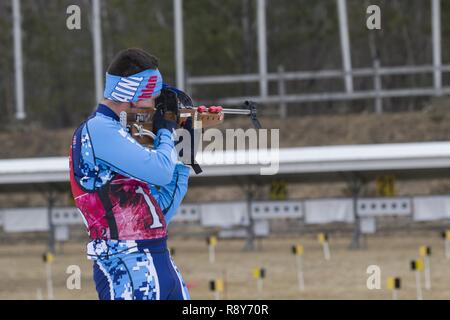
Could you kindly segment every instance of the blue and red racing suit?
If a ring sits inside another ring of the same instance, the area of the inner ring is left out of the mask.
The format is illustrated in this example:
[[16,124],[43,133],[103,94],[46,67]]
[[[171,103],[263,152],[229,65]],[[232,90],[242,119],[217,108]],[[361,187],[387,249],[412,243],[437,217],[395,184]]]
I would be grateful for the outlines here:
[[100,299],[189,299],[188,291],[179,271],[175,265],[166,246],[167,226],[181,202],[187,190],[189,171],[189,167],[177,162],[177,158],[172,133],[166,129],[160,129],[155,140],[153,149],[146,148],[138,143],[121,127],[118,116],[107,106],[100,104],[95,112],[77,128],[73,136],[70,154],[70,177],[72,193],[77,207],[80,211],[91,240],[87,246],[88,259],[93,260],[94,281]]

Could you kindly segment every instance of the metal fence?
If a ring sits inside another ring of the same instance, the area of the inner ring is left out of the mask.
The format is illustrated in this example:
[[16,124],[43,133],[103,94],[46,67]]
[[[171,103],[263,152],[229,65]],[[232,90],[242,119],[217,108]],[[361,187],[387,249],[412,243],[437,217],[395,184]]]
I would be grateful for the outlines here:
[[[450,94],[450,87],[437,86],[420,88],[388,89],[383,87],[382,77],[387,76],[391,76],[421,74],[430,74],[450,72],[450,65],[444,65],[437,67],[432,65],[381,67],[377,60],[372,68],[365,68],[353,69],[348,72],[341,70],[328,70],[293,72],[285,72],[281,65],[278,69],[278,73],[268,73],[266,77],[267,82],[277,82],[277,95],[237,97],[226,98],[219,100],[220,103],[227,104],[238,104],[245,100],[252,100],[256,102],[270,104],[279,106],[279,116],[284,119],[287,115],[287,104],[294,103],[353,100],[364,99],[374,99],[374,111],[377,113],[383,113],[383,98],[395,98],[421,96],[441,96],[445,94]],[[369,77],[373,78],[373,90],[356,91],[355,89],[339,92],[328,92],[308,94],[286,94],[286,82],[290,81],[332,79],[337,79],[344,80],[348,74],[352,79],[360,77]],[[196,77],[191,77],[187,79],[187,85],[188,91],[192,91],[193,86],[217,84],[244,83],[259,82],[260,78],[259,74],[245,74],[241,75],[208,76]]]
[[[185,80],[188,90],[195,86],[209,84],[218,84],[248,82],[259,82],[260,91],[258,96],[224,98],[220,102],[226,104],[236,104],[248,99],[256,102],[279,105],[279,113],[282,118],[287,117],[287,103],[294,103],[353,100],[362,99],[373,99],[375,113],[383,113],[383,98],[426,96],[439,96],[450,93],[450,87],[442,87],[442,73],[450,71],[450,65],[442,65],[441,30],[441,0],[430,0],[431,10],[432,32],[431,37],[433,53],[433,60],[431,65],[382,67],[378,59],[374,59],[372,67],[368,68],[352,69],[351,56],[351,48],[348,27],[346,0],[337,0],[337,11],[339,23],[340,41],[342,56],[342,70],[332,70],[285,72],[283,67],[279,65],[277,73],[267,73],[266,30],[265,13],[266,0],[257,0],[258,40],[259,72],[254,74],[190,77]],[[286,94],[286,81],[299,80],[318,80],[321,79],[343,79],[345,86],[345,92],[327,92],[311,94]],[[386,76],[420,74],[427,74],[432,72],[433,78],[433,87],[397,89],[383,88],[382,77]],[[357,77],[373,77],[373,89],[366,91],[354,91],[353,80]],[[277,82],[278,95],[268,95],[268,84],[271,80]]]

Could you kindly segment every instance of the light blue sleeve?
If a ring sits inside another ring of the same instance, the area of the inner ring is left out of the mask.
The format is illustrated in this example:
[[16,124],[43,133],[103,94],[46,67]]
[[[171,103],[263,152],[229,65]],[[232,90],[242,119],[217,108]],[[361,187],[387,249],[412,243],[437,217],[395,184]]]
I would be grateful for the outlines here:
[[154,188],[152,188],[152,193],[154,197],[158,203],[163,212],[165,216],[166,222],[168,224],[175,214],[185,195],[187,191],[188,187],[188,181],[190,170],[190,168],[182,164],[177,164],[171,181],[168,185],[160,186],[159,192]]
[[171,181],[175,168],[177,157],[172,136],[169,130],[165,129],[159,129],[157,136],[158,143],[154,149],[149,149],[142,146],[115,121],[104,118],[100,116],[96,116],[87,122],[87,128],[93,149],[95,160],[108,166],[113,170],[121,174],[141,180],[156,185],[166,185]]

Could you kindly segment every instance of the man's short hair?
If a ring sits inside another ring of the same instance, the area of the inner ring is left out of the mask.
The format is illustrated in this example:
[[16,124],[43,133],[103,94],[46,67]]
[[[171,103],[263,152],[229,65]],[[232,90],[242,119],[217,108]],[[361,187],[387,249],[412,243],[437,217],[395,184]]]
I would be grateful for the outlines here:
[[121,51],[118,53],[116,55],[113,59],[107,70],[109,74],[118,76],[127,77],[134,74],[141,72],[148,69],[157,69],[159,63],[158,58],[152,55],[141,49],[137,48],[130,48]]

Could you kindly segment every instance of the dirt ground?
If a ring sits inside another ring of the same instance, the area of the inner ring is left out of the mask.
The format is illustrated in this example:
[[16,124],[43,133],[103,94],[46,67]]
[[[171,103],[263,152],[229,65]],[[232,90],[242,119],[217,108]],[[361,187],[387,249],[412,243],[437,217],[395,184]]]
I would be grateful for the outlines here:
[[[416,299],[415,273],[409,269],[411,260],[417,258],[419,245],[428,245],[432,247],[431,266],[432,290],[423,290],[424,299],[450,299],[450,260],[445,259],[443,242],[438,233],[431,233],[418,236],[409,235],[369,236],[367,250],[348,250],[349,239],[348,235],[331,238],[331,260],[325,261],[321,247],[313,234],[294,238],[271,238],[262,240],[260,249],[253,252],[243,252],[244,240],[219,240],[216,251],[216,260],[214,264],[209,263],[206,245],[203,239],[188,239],[176,238],[169,241],[170,247],[176,248],[174,258],[189,286],[192,299],[213,299],[214,295],[209,290],[209,280],[222,276],[226,281],[226,291],[222,298],[231,299],[391,299],[391,292],[385,288],[387,276],[401,277],[402,287],[398,295],[399,299]],[[0,299],[37,299],[39,289],[46,299],[45,267],[42,260],[45,244],[0,245]],[[66,243],[52,265],[55,295],[55,299],[96,299],[96,293],[93,285],[91,264],[83,254],[85,247],[83,243]],[[303,244],[305,248],[303,259],[305,282],[305,289],[302,293],[298,290],[295,259],[291,252],[292,244]],[[66,288],[66,270],[69,265],[79,265],[82,272],[81,290],[70,290]],[[368,276],[366,272],[369,265],[378,265],[381,270],[381,289],[369,290],[366,285]],[[264,283],[263,291],[259,294],[251,270],[256,267],[265,267],[267,274]]]

